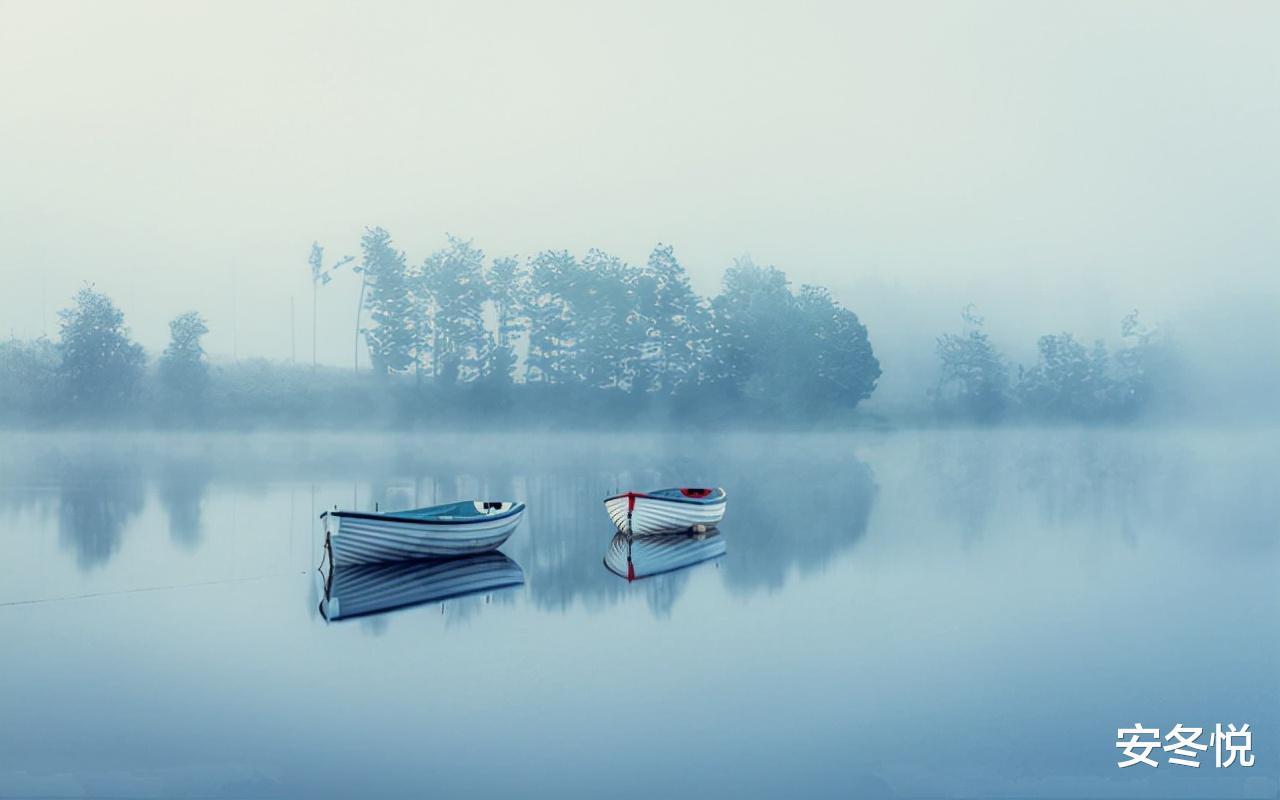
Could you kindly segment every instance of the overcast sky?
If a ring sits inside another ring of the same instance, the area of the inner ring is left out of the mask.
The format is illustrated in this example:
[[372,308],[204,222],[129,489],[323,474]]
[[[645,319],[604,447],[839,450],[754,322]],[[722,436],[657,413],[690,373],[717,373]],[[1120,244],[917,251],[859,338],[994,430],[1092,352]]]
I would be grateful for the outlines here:
[[[210,318],[209,350],[216,354],[290,356],[289,298],[295,297],[298,359],[310,356],[309,245],[317,239],[333,253],[356,252],[363,227],[382,224],[418,262],[450,232],[476,241],[490,256],[597,246],[638,263],[658,241],[673,243],[701,292],[714,292],[722,269],[741,253],[782,268],[796,281],[827,284],[865,319],[879,348],[911,327],[923,342],[958,322],[958,307],[976,300],[998,334],[1075,329],[1087,338],[1113,334],[1120,314],[1137,305],[1154,317],[1172,317],[1225,292],[1275,299],[1280,248],[1280,4],[1074,3],[799,4],[691,3],[31,3],[0,1],[0,335],[56,332],[56,310],[87,280],[118,299],[137,338],[154,351],[163,347],[169,317],[193,307]],[[320,357],[337,364],[350,358],[355,289],[349,276],[322,291]]]

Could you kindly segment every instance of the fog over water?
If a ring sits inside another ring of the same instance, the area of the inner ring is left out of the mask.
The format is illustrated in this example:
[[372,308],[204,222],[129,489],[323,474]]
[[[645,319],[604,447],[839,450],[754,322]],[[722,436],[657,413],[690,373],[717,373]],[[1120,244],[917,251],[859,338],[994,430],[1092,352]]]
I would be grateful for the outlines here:
[[[1280,72],[1278,4],[863,3],[137,2],[62,4],[0,0],[0,686],[0,797],[482,797],[1273,798],[1280,792],[1280,403]],[[322,573],[323,510],[382,512],[475,500],[528,504],[499,552]],[[670,487],[723,487],[728,509],[719,530],[682,532],[638,548],[639,580],[619,566],[605,496]],[[1256,766],[1118,769],[1117,728],[1251,724]]]
[[[590,436],[473,437],[0,435],[0,637],[12,645],[0,707],[0,790],[7,796],[198,797],[371,797],[527,795],[598,798],[602,784],[615,796],[888,797],[1272,798],[1280,785],[1276,565],[1276,435],[1097,431],[950,431],[874,435]],[[318,511],[333,506],[387,509],[471,495],[517,497],[530,503],[527,517],[501,551],[524,578],[521,585],[328,624],[319,613],[315,574],[322,542]],[[618,485],[663,485],[711,478],[723,481],[729,495],[722,559],[628,584],[601,562],[614,532],[599,500]],[[1115,728],[1137,722],[1160,727],[1250,722],[1256,732],[1254,768],[1215,769],[1210,749],[1200,770],[1116,769]]]
[[[43,4],[5,1],[0,37],[0,148],[7,154],[0,203],[1,334],[56,334],[56,312],[88,280],[117,300],[136,338],[154,354],[165,346],[169,318],[195,308],[211,323],[206,347],[215,359],[309,353],[307,248],[316,239],[336,253],[356,253],[365,226],[386,226],[415,262],[442,245],[445,232],[473,239],[492,256],[597,247],[638,263],[658,241],[673,244],[700,294],[715,294],[722,270],[742,254],[784,269],[795,283],[825,284],[866,323],[886,366],[882,397],[919,394],[911,375],[968,301],[983,311],[993,338],[1016,356],[1043,334],[1069,329],[1085,340],[1116,337],[1119,317],[1131,309],[1199,338],[1208,363],[1242,347],[1248,363],[1274,345],[1277,290],[1280,80],[1272,41],[1280,16],[1274,4],[1029,6],[1021,3],[735,5],[668,3],[638,5],[455,3],[378,5],[197,3]],[[347,271],[320,298],[319,354],[324,363],[347,364],[357,279]]]

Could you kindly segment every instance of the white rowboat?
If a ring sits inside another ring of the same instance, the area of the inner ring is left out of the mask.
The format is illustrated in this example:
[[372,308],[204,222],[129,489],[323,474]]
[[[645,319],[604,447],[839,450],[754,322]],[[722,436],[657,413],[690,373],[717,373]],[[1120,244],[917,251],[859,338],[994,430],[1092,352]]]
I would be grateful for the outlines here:
[[332,563],[337,566],[438,557],[453,557],[493,551],[505,542],[520,523],[526,506],[522,503],[474,501],[463,502],[395,512],[375,513],[334,510],[321,515],[325,525],[326,545]]
[[625,492],[608,498],[604,501],[606,510],[619,532],[638,536],[708,529],[717,525],[725,515],[726,495],[722,488],[695,488],[683,487],[646,492]]

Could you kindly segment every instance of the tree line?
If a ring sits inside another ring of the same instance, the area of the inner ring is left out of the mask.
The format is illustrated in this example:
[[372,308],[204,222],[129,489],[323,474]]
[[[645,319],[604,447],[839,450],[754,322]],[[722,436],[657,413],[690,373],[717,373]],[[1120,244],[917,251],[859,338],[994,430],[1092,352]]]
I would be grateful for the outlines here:
[[964,331],[939,336],[936,345],[940,375],[931,393],[936,411],[942,416],[989,423],[1014,417],[1091,422],[1132,419],[1160,404],[1171,405],[1181,381],[1178,355],[1169,337],[1160,331],[1143,325],[1136,310],[1120,320],[1120,347],[1111,352],[1101,339],[1086,345],[1067,332],[1044,335],[1037,340],[1037,360],[1029,366],[1016,366],[996,347],[984,329],[984,320],[971,305],[963,310]]
[[545,250],[522,263],[511,256],[490,260],[470,242],[450,237],[446,246],[412,266],[384,229],[374,227],[361,241],[362,309],[368,309],[368,327],[361,327],[376,375],[410,374],[446,386],[474,385],[494,392],[518,383],[534,387],[563,387],[628,396],[709,399],[723,405],[789,415],[851,408],[871,395],[881,372],[863,324],[824,289],[806,285],[793,293],[783,272],[741,259],[725,272],[721,294],[708,300],[697,295],[671,246],[655,246],[644,264],[634,265],[594,248],[580,258],[565,250]]
[[489,258],[471,242],[450,236],[444,247],[413,263],[383,228],[371,228],[362,237],[359,257],[327,262],[323,247],[314,244],[308,258],[314,300],[336,271],[349,268],[362,280],[352,330],[357,366],[363,352],[371,368],[359,374],[254,361],[212,368],[201,344],[208,323],[196,312],[184,313],[170,323],[170,343],[153,365],[131,337],[122,313],[106,295],[86,286],[60,315],[60,339],[0,344],[0,374],[11,377],[0,392],[0,411],[13,416],[109,416],[140,412],[175,421],[214,421],[244,415],[287,421],[382,417],[398,422],[467,418],[489,414],[585,422],[638,418],[701,421],[725,417],[813,419],[849,412],[873,393],[881,371],[862,322],[820,286],[793,288],[782,271],[740,259],[725,271],[721,293],[709,299],[697,295],[672,247],[659,244],[639,266],[593,248],[584,255],[550,249],[523,260],[512,257]]
[[[526,258],[488,257],[470,241],[452,237],[420,261],[411,261],[383,228],[371,228],[361,238],[359,256],[329,261],[322,246],[313,245],[307,262],[313,287],[313,326],[318,294],[338,270],[351,270],[362,281],[350,325],[356,370],[316,365],[314,343],[312,365],[257,359],[211,365],[201,342],[209,326],[197,311],[184,312],[169,323],[169,344],[153,361],[132,338],[121,311],[107,295],[87,285],[59,315],[59,338],[0,342],[0,418],[19,421],[117,418],[162,424],[413,425],[496,419],[523,424],[702,423],[720,420],[775,422],[834,420],[847,416],[874,392],[882,372],[864,325],[821,286],[793,288],[783,271],[741,259],[725,270],[718,295],[699,297],[670,245],[657,245],[638,266],[594,248],[581,255],[551,249]],[[1139,323],[1136,311],[1121,322],[1121,346],[1112,353],[1101,341],[1086,345],[1067,332],[1040,337],[1035,364],[1017,367],[993,344],[972,305],[962,312],[965,328],[937,338],[938,376],[926,399],[936,418],[985,423],[1021,417],[1089,422],[1133,418],[1174,394],[1177,358],[1168,337]]]

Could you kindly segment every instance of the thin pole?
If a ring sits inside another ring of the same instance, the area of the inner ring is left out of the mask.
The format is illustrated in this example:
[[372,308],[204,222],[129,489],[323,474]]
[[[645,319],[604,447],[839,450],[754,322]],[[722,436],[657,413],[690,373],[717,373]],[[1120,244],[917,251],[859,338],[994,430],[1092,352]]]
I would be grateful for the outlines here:
[[233,360],[238,362],[238,329],[237,306],[237,276],[238,270],[234,263],[232,268],[231,283],[232,319],[233,355]]
[[357,373],[359,369],[359,352],[360,330],[360,324],[367,281],[363,272],[360,295],[357,312],[354,342],[354,369]]
[[312,340],[312,371],[315,372],[317,361],[317,306],[318,284],[317,278],[313,277],[313,295],[312,318],[313,323]]

